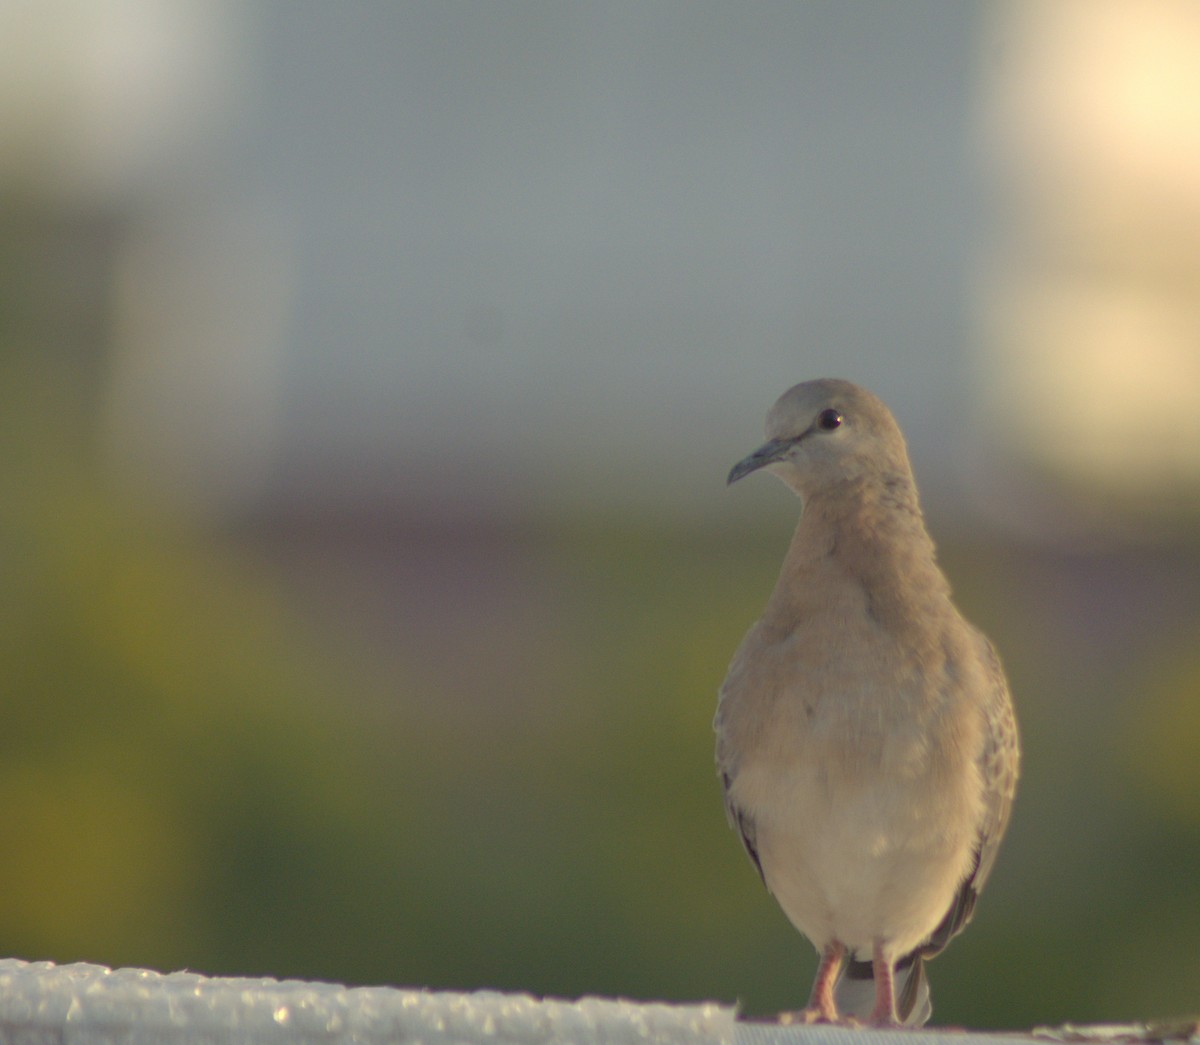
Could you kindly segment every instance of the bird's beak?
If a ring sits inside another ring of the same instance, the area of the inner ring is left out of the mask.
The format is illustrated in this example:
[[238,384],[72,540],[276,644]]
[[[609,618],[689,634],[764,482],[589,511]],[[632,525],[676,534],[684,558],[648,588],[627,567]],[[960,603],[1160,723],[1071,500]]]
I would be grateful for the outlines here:
[[796,438],[771,440],[734,465],[727,478],[727,485],[731,484],[749,474],[766,466],[784,459],[796,443]]

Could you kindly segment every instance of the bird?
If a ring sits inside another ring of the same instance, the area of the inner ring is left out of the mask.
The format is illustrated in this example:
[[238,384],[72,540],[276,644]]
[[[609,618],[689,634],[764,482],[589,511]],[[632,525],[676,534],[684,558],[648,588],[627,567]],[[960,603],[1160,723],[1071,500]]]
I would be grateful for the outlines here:
[[1007,681],[994,645],[957,610],[923,518],[905,439],[883,401],[848,380],[824,379],[795,384],[767,412],[765,443],[730,469],[728,485],[762,469],[780,478],[801,500],[801,515],[765,610],[738,646],[719,694],[714,722],[717,769],[727,812],[761,878],[792,924],[816,947],[820,959],[807,1006],[788,1020],[921,1026],[932,1014],[924,962],[941,952],[970,920],[1009,821],[1020,765],[1019,735]]

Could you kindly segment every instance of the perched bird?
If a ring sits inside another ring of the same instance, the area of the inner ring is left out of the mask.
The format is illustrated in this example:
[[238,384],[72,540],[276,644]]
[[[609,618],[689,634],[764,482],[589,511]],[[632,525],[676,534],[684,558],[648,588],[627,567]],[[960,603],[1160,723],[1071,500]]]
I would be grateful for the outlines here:
[[808,1006],[800,1015],[808,1023],[862,1018],[875,1025],[924,1024],[931,1011],[922,962],[940,952],[970,919],[1008,821],[1018,775],[1019,747],[1013,708],[1000,661],[988,640],[958,613],[925,526],[903,436],[889,411],[877,397],[845,380],[817,380],[793,386],[767,415],[765,444],[732,467],[729,484],[763,468],[774,473],[802,499],[801,517],[765,611],[737,649],[721,690],[715,720],[717,764],[728,815],[771,893],[792,923],[815,945],[821,957]]

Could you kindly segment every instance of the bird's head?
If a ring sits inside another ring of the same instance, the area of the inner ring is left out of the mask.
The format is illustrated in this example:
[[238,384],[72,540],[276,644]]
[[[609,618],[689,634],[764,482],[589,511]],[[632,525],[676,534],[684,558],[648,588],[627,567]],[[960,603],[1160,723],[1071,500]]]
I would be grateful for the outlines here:
[[776,475],[805,500],[822,489],[849,481],[871,481],[872,477],[911,476],[904,439],[888,408],[873,394],[843,379],[821,379],[795,385],[782,395],[768,413],[766,423],[767,442],[731,468],[727,482],[732,483],[753,472],[765,468]]

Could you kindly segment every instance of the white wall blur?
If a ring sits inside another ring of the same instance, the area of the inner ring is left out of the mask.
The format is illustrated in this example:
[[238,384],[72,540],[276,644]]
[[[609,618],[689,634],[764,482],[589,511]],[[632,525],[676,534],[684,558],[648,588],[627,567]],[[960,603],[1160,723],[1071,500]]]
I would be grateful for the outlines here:
[[463,500],[524,510],[567,503],[719,511],[727,466],[756,441],[767,405],[791,382],[826,374],[854,378],[885,396],[909,434],[922,486],[937,496],[991,484],[978,463],[1151,501],[1200,483],[1200,20],[1188,0],[885,4],[449,4],[270,0],[247,6],[168,0],[60,0],[0,6],[0,191],[12,200],[114,222],[100,442],[122,480],[217,517],[297,489],[404,504]]
[[992,27],[994,62],[986,64],[988,152],[1000,191],[995,270],[984,291],[988,299],[985,382],[990,436],[1011,459],[1138,519],[1195,510],[1200,501],[1200,8],[1187,0],[1027,2],[1006,4]]

